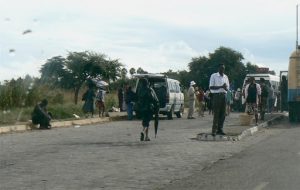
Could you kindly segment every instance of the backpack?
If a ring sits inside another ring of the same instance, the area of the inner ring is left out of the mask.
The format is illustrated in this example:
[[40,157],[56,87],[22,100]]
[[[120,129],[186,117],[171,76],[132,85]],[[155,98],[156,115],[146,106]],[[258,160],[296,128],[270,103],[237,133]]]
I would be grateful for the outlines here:
[[262,93],[261,91],[261,97],[263,97],[267,98],[269,93],[268,89],[266,85],[261,85],[262,88],[261,89]]
[[249,84],[248,89],[247,103],[255,103],[256,101],[257,91],[256,84]]
[[146,111],[150,112],[155,113],[159,110],[159,101],[154,90],[151,88],[144,88],[139,90],[137,94],[137,98],[136,109],[138,111]]

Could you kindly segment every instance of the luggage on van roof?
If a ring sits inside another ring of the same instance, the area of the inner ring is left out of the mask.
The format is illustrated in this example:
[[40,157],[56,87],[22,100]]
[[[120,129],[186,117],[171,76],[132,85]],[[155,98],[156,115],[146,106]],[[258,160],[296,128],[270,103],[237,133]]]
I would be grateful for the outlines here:
[[156,73],[149,73],[145,74],[133,74],[132,76],[137,78],[141,78],[154,77],[160,78],[164,77],[168,77],[167,76],[162,74]]

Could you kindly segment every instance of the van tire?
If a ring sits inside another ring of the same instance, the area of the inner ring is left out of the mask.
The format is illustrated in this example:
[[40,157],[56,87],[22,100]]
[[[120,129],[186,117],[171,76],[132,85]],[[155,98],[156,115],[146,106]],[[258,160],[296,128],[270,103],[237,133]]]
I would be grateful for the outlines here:
[[174,108],[172,105],[171,109],[167,114],[167,116],[168,120],[172,120],[173,118]]
[[177,113],[176,111],[176,116],[177,118],[181,118],[182,116],[182,114],[179,110]]

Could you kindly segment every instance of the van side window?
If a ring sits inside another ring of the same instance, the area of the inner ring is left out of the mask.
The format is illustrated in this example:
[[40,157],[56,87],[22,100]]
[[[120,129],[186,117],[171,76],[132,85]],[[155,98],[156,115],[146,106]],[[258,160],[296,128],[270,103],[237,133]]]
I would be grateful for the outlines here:
[[178,85],[178,88],[179,92],[178,90],[179,94],[181,92],[181,88],[179,84]]
[[176,93],[180,93],[180,87],[178,83],[175,83],[176,91]]
[[169,86],[170,92],[174,93],[175,92],[175,88],[174,87],[173,82],[170,81],[168,82]]

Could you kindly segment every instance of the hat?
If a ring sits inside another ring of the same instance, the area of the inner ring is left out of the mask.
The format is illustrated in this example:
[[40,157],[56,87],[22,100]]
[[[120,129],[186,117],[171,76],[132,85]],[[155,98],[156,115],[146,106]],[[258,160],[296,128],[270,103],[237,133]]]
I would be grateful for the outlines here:
[[239,89],[238,87],[237,91],[241,91],[240,87]]
[[191,81],[190,84],[192,86],[196,84],[194,81]]

